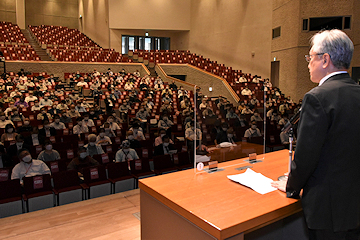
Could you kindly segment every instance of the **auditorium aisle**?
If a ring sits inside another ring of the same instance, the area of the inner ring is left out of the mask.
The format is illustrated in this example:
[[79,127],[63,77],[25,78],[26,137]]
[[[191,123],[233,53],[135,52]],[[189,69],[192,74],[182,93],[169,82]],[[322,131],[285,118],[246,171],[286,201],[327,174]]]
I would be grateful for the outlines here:
[[43,210],[19,215],[2,219],[0,219],[0,239],[4,239],[29,240],[34,239],[38,240],[43,239],[98,239],[124,239],[129,240],[136,239],[140,239],[140,222],[138,218],[140,210],[140,193],[139,189],[129,191],[66,205]]

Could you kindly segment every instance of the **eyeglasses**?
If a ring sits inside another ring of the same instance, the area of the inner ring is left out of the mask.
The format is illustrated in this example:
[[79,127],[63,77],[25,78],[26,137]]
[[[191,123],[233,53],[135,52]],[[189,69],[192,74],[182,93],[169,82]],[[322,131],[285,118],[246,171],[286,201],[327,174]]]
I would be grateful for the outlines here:
[[326,53],[316,53],[318,54],[306,55],[305,54],[305,58],[307,62],[310,62],[312,58],[312,56],[320,55],[324,55]]

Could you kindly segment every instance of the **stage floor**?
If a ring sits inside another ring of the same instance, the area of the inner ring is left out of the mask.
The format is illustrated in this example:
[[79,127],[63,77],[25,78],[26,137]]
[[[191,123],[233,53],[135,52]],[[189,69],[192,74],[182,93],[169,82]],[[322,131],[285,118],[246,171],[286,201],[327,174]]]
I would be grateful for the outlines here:
[[0,239],[8,239],[25,240],[34,239],[38,240],[43,239],[123,239],[129,240],[136,239],[140,239],[140,222],[139,218],[140,206],[140,193],[138,188],[130,191],[70,204],[38,211],[0,219]]

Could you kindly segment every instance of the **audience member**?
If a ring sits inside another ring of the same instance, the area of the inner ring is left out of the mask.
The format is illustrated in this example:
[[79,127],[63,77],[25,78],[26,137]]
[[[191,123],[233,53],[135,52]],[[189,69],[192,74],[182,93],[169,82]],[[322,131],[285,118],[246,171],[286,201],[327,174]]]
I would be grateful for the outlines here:
[[166,135],[162,137],[162,143],[155,147],[154,152],[154,154],[155,156],[164,155],[170,154],[170,151],[175,150],[175,149],[174,145],[170,143],[170,137]]
[[245,131],[244,136],[245,138],[260,137],[261,137],[261,134],[259,129],[258,129],[255,121],[251,122],[251,127]]
[[1,141],[4,145],[5,141],[14,141],[16,136],[17,135],[19,135],[13,130],[15,130],[14,126],[11,124],[7,124],[5,127],[5,131],[1,136]]
[[134,149],[130,148],[130,143],[127,139],[122,142],[121,149],[116,152],[115,159],[116,162],[125,162],[139,159],[139,157],[137,153]]
[[[91,157],[95,156],[93,155],[103,154],[104,152],[100,144],[97,143],[97,136],[94,134],[89,134],[88,137],[88,144],[84,145],[84,146],[86,149],[87,154]],[[111,145],[111,140],[110,143]]]
[[103,145],[111,145],[112,143],[111,139],[109,138],[111,137],[106,136],[105,130],[104,128],[100,128],[99,130],[99,134],[96,138],[96,144]]
[[76,119],[77,123],[73,128],[73,134],[75,134],[79,135],[83,133],[88,133],[89,131],[88,127],[87,126],[83,124],[83,119],[80,117],[79,117]]
[[79,147],[78,152],[78,156],[72,159],[72,161],[68,164],[67,169],[70,170],[75,170],[78,172],[78,176],[81,177],[83,176],[83,168],[95,166],[99,165],[99,162],[94,159],[88,155],[87,150],[84,146],[83,147]]
[[38,156],[37,159],[46,162],[60,160],[60,155],[58,151],[53,149],[53,146],[51,141],[49,140],[45,140],[44,145],[45,150],[41,151]]

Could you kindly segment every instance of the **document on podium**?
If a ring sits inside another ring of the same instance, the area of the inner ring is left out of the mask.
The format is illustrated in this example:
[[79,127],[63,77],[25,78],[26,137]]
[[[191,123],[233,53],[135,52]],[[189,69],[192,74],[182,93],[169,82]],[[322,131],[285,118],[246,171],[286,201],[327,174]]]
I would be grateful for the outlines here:
[[244,173],[233,175],[228,175],[227,177],[231,180],[239,183],[252,189],[257,192],[261,194],[264,194],[277,190],[277,189],[271,186],[271,182],[273,182],[273,180],[267,177],[248,168]]

